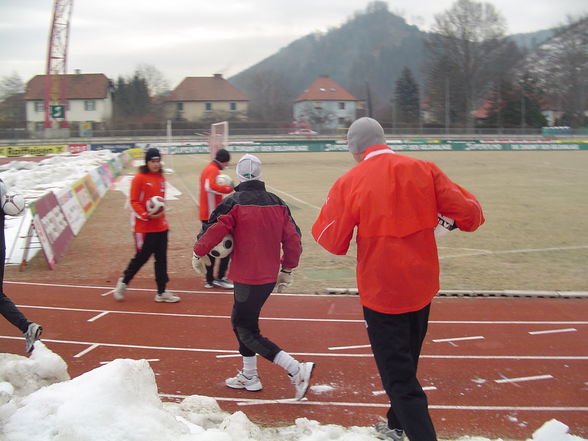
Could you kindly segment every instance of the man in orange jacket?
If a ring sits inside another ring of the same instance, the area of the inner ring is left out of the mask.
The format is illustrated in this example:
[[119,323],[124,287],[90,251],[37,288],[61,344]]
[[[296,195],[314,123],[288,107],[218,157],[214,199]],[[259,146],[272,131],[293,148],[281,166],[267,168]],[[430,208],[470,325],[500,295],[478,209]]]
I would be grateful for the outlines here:
[[387,423],[377,423],[374,428],[382,439],[400,441],[405,432],[410,441],[437,441],[436,433],[428,411],[427,399],[416,376],[421,347],[426,334],[431,301],[439,289],[439,265],[434,231],[440,214],[452,219],[461,231],[475,231],[484,221],[481,206],[473,195],[453,182],[433,163],[397,154],[387,146],[382,126],[374,119],[365,117],[357,120],[350,126],[348,133],[348,147],[358,164],[338,179],[333,185],[312,229],[314,239],[329,252],[340,255],[346,254],[355,228],[357,228],[357,282],[371,346],[385,390],[391,402]]
[[[224,185],[217,183],[217,178],[222,170],[227,167],[230,161],[230,153],[225,149],[219,149],[215,155],[215,159],[208,164],[202,171],[200,175],[200,219],[203,225],[209,220],[211,214],[220,203],[225,195],[233,192],[233,185]],[[220,287],[226,289],[233,289],[233,283],[225,277],[231,256],[221,258],[218,267],[218,273],[216,279],[214,276],[215,258],[209,255],[210,264],[206,269],[205,279],[206,277],[204,288]]]

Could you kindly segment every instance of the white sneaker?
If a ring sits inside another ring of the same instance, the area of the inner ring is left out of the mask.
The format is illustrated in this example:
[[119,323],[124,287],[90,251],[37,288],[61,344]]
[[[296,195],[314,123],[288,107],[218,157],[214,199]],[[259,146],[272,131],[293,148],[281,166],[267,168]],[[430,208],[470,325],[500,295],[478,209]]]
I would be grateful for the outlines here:
[[155,298],[153,299],[157,302],[160,302],[175,303],[180,301],[180,297],[175,295],[169,291],[167,291],[167,290],[160,294],[156,294]]
[[258,391],[262,389],[262,384],[258,376],[254,374],[251,378],[247,378],[240,370],[237,375],[234,377],[229,378],[225,380],[225,384],[229,387],[235,389],[245,389],[249,391]]
[[228,279],[226,278],[222,278],[224,279],[214,279],[213,281],[213,285],[225,289],[232,289],[234,288],[234,284]]
[[387,422],[377,422],[374,426],[376,433],[376,437],[383,440],[390,441],[403,441],[403,430],[399,429],[389,429]]
[[118,301],[123,301],[124,299],[125,292],[127,287],[127,284],[123,283],[123,279],[122,277],[118,279],[117,284],[113,292],[113,297]]
[[300,364],[299,372],[293,376],[289,374],[291,381],[295,387],[295,396],[296,400],[301,400],[304,396],[309,386],[309,382],[311,377],[314,366],[314,362],[304,362]]
[[34,343],[39,340],[42,333],[42,327],[35,323],[30,323],[27,330],[24,334],[25,340],[25,351],[29,354],[34,348]]

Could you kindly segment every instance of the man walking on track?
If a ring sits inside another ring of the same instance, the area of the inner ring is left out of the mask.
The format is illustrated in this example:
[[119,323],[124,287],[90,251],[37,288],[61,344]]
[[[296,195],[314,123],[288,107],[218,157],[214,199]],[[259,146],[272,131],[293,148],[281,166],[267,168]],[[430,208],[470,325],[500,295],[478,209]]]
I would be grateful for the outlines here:
[[155,259],[154,265],[157,293],[153,299],[157,302],[175,303],[180,301],[180,297],[167,290],[166,286],[169,280],[167,269],[168,225],[164,211],[154,214],[149,213],[146,205],[148,200],[156,195],[165,199],[165,182],[160,152],[155,148],[149,148],[145,155],[145,165],[141,166],[131,183],[130,194],[130,203],[132,211],[136,252],[135,256],[131,259],[121,278],[118,281],[113,293],[114,298],[118,301],[124,300],[125,293],[127,286],[136,274],[153,254]]
[[[33,351],[35,341],[40,338],[42,331],[41,326],[28,320],[8,296],[6,296],[3,290],[4,268],[6,255],[5,232],[5,215],[4,210],[0,209],[0,265],[0,314],[21,331],[25,338],[25,350],[28,354]],[[7,191],[5,183],[0,178],[0,201],[4,201]]]
[[[221,170],[222,170],[230,163],[230,153],[224,149],[219,149],[215,155],[215,159],[208,164],[202,171],[200,175],[200,219],[203,224],[208,221],[212,212],[222,200],[224,195],[234,191],[232,185],[222,185],[216,182]],[[212,288],[215,286],[227,289],[233,289],[233,284],[225,276],[230,260],[229,256],[219,259],[218,274],[216,278],[214,277],[215,257],[209,256],[210,263],[206,268],[205,278],[206,276],[205,288]]]
[[374,428],[381,439],[399,441],[406,435],[410,441],[437,441],[435,430],[428,410],[427,398],[416,376],[422,344],[426,335],[430,305],[439,288],[439,265],[434,230],[438,223],[439,214],[454,220],[456,227],[463,231],[475,231],[484,221],[481,206],[473,195],[453,182],[433,163],[397,154],[387,146],[382,126],[375,119],[364,117],[355,121],[348,130],[348,147],[358,164],[338,179],[333,185],[312,229],[312,234],[318,244],[333,254],[346,255],[355,227],[357,230],[357,284],[371,346],[384,388],[391,402],[386,423],[377,423]]
[[212,213],[209,221],[205,223],[194,246],[193,266],[197,272],[203,273],[203,261],[207,261],[209,252],[227,234],[232,234],[234,242],[230,275],[234,283],[234,300],[231,318],[233,329],[239,344],[239,351],[243,358],[243,369],[234,377],[226,379],[225,384],[231,388],[257,391],[263,389],[257,370],[256,353],[285,369],[295,387],[295,399],[303,399],[309,385],[314,363],[298,361],[271,341],[260,334],[259,319],[261,309],[276,285],[284,287],[291,285],[293,268],[297,267],[302,250],[300,230],[293,219],[287,205],[277,196],[266,191],[264,182],[260,181],[261,171],[261,161],[255,156],[247,154],[239,160],[236,170],[240,183],[233,194],[224,199]]

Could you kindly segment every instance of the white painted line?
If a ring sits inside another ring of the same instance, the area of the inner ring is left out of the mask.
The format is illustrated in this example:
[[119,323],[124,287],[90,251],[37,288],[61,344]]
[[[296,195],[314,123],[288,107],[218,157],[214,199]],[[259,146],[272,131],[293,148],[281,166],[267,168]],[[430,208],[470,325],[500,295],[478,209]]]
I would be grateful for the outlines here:
[[436,342],[452,342],[459,341],[474,340],[485,339],[485,337],[481,336],[472,336],[470,337],[462,337],[454,338],[438,339],[434,339],[431,341]]
[[100,294],[103,297],[113,294],[114,290],[115,289],[112,289],[104,293]]
[[546,379],[551,379],[555,378],[551,375],[547,374],[548,375],[542,375],[525,377],[511,378],[505,378],[498,380],[494,380],[495,382],[500,384],[503,383],[511,383],[522,382],[539,380]]
[[[429,404],[429,408],[441,410],[460,410],[495,411],[514,411],[565,412],[573,411],[588,412],[588,407],[576,406],[550,406],[476,406],[440,405]],[[276,404],[296,404],[327,406],[360,407],[383,408],[390,408],[389,403],[370,403],[348,402],[330,402],[308,401],[282,400],[284,401],[273,400],[279,402]],[[218,401],[241,402],[267,401],[269,400],[249,399],[226,397],[211,397]],[[167,399],[182,400],[188,397],[187,395],[167,394],[158,394],[162,398]]]
[[482,250],[478,252],[466,253],[444,256],[440,256],[439,259],[447,259],[451,258],[472,256],[483,255],[497,255],[504,254],[527,253],[537,252],[554,251],[564,251],[569,250],[584,249],[588,248],[588,245],[581,245],[579,246],[557,247],[548,248],[530,249],[501,250],[503,251],[490,251]]
[[534,335],[547,334],[558,333],[571,332],[575,332],[578,330],[574,328],[567,328],[565,329],[546,330],[542,331],[530,331],[529,334]]
[[[150,362],[157,362],[161,360],[159,359],[145,359],[145,361]],[[109,363],[115,360],[111,360],[109,361],[103,361],[99,362],[99,364],[104,365]]]
[[274,192],[280,193],[287,196],[289,198],[308,206],[317,210],[321,210],[321,207],[316,206],[300,199],[288,193],[271,186],[267,185],[267,183],[266,182],[266,187]]
[[300,400],[296,400],[295,398],[277,399],[273,400],[267,400],[245,401],[240,401],[236,403],[237,405],[242,406],[258,405],[269,404],[292,403],[290,402],[307,402],[308,398],[305,397]]
[[87,320],[89,322],[93,322],[104,316],[108,315],[111,312],[107,311],[105,311]]
[[241,354],[239,353],[235,354],[219,355],[216,356],[216,358],[230,358],[241,357]]
[[74,358],[79,358],[91,351],[100,346],[99,344],[91,344],[89,347],[75,355],[74,354]]
[[341,350],[352,349],[369,348],[372,346],[370,345],[357,345],[355,346],[347,346],[335,347],[331,347],[327,348],[330,350]]

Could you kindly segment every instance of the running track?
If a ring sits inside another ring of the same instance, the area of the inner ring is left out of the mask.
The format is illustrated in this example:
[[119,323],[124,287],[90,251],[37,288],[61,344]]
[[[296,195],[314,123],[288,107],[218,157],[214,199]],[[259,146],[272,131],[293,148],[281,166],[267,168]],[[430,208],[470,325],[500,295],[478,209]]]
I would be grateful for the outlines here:
[[[231,292],[193,290],[193,280],[175,283],[171,288],[183,297],[180,304],[156,304],[153,300],[152,280],[136,279],[122,304],[113,300],[110,286],[39,284],[7,281],[3,287],[29,318],[43,324],[45,344],[68,363],[70,376],[75,377],[116,358],[148,359],[156,374],[160,393],[165,400],[178,400],[193,394],[215,397],[228,412],[244,411],[253,422],[266,425],[291,425],[297,417],[307,417],[325,424],[370,426],[387,411],[387,402],[370,352],[357,298],[353,296],[273,295],[265,306],[260,324],[262,332],[299,359],[318,363],[306,401],[292,403],[293,388],[281,369],[260,358],[258,365],[264,388],[261,392],[234,391],[224,386],[223,379],[235,374],[241,365],[229,321],[232,299]],[[432,415],[441,439],[466,435],[479,435],[491,438],[526,439],[547,420],[555,418],[570,426],[570,433],[588,438],[588,299],[435,298],[429,330],[419,368],[421,383],[427,390]],[[23,354],[23,341],[17,330],[3,319],[0,323],[0,351]]]

